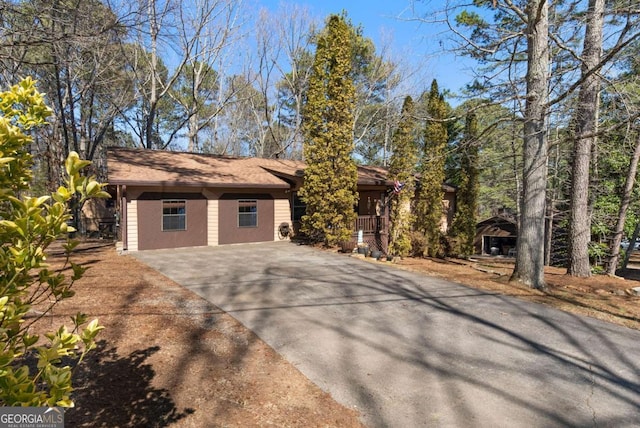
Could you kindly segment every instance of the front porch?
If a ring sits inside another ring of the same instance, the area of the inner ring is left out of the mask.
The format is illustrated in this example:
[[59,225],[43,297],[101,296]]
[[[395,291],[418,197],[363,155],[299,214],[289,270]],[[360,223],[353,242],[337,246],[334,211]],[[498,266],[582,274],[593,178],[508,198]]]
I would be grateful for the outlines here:
[[365,215],[360,215],[356,220],[354,227],[354,231],[350,243],[355,247],[357,244],[359,230],[362,231],[363,238],[363,242],[368,245],[370,249],[376,249],[386,254],[388,249],[389,222],[387,216]]
[[[363,238],[363,242],[368,245],[370,249],[376,249],[386,254],[388,249],[389,220],[386,216],[364,215],[359,215],[354,223],[353,230],[350,241],[343,244],[343,249],[352,249],[356,248],[358,239],[358,232],[362,230]],[[293,221],[294,234],[300,237],[304,236],[300,230],[300,221]]]

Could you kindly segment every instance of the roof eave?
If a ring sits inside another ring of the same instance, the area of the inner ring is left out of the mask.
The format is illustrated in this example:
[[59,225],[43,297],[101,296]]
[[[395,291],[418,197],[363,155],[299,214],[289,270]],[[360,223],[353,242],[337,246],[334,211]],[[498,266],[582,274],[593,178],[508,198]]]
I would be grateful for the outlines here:
[[165,181],[152,181],[124,180],[112,179],[107,181],[109,185],[117,185],[159,187],[196,187],[219,188],[226,188],[277,189],[289,189],[290,185],[286,183],[273,183],[269,184],[261,183],[227,183],[195,182]]
[[386,180],[364,179],[359,179],[357,182],[358,185],[364,185],[381,186],[392,187],[394,183],[391,181]]

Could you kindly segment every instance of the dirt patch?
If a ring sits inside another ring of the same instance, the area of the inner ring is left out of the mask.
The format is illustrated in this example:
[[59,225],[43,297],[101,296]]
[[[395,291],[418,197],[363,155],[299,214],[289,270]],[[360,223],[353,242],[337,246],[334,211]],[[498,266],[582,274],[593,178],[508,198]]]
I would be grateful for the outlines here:
[[[357,412],[341,406],[268,346],[229,315],[129,256],[118,256],[112,245],[106,246],[86,242],[74,257],[75,261],[90,266],[84,278],[75,285],[76,296],[58,306],[54,314],[40,321],[39,329],[53,329],[63,323],[69,324],[69,317],[81,310],[91,318],[97,317],[106,328],[101,334],[99,346],[78,369],[73,397],[77,406],[67,411],[65,418],[67,426],[82,427],[159,427],[171,425],[177,427],[321,427],[328,426],[361,427]],[[49,262],[60,263],[60,257],[52,256]]]

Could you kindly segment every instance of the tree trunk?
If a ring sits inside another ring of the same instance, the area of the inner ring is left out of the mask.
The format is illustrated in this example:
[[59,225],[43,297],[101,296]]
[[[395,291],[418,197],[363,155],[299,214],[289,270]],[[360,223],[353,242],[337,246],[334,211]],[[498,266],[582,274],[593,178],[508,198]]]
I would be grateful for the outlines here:
[[544,270],[545,201],[546,197],[548,137],[546,130],[546,103],[548,95],[549,74],[548,15],[548,4],[546,0],[532,0],[527,3],[527,42],[528,66],[526,78],[527,84],[527,94],[524,124],[524,140],[523,195],[521,205],[521,219],[518,231],[516,264],[511,280],[517,280],[530,287],[541,289],[545,287]]
[[[630,202],[635,180],[639,159],[640,161],[640,132],[636,138],[636,143],[634,153],[630,162],[629,168],[626,179],[616,226],[610,249],[611,254],[607,269],[608,275],[615,275],[619,258],[620,246],[622,239],[626,216]],[[626,252],[629,254],[634,250],[635,241],[632,241]]]
[[588,207],[589,203],[589,173],[591,158],[591,151],[596,139],[600,84],[599,77],[596,73],[588,74],[599,64],[601,55],[605,0],[589,0],[587,22],[583,50],[582,76],[583,80],[579,94],[577,111],[576,134],[573,151],[572,186],[569,237],[569,253],[567,273],[573,276],[586,277],[591,276],[591,268],[589,260],[588,247],[591,234],[591,225]]
[[201,100],[200,91],[203,80],[203,64],[198,62],[194,62],[190,71],[192,75],[192,80],[190,90],[190,101],[188,104],[188,114],[189,114],[187,126],[188,146],[187,150],[190,152],[199,152],[200,148],[198,135],[200,130],[199,123],[200,125],[199,105],[204,105],[204,100]]
[[188,124],[188,152],[199,152],[200,148],[198,135],[199,131],[199,117],[197,112],[194,112],[189,119]]
[[145,128],[145,144],[147,149],[152,149],[154,144],[153,133],[153,129],[158,101],[157,87],[158,89],[158,68],[157,47],[158,25],[157,20],[156,22],[155,0],[149,0],[148,7],[149,20],[150,30],[151,46],[150,95],[149,100],[148,113],[145,118],[146,119]]

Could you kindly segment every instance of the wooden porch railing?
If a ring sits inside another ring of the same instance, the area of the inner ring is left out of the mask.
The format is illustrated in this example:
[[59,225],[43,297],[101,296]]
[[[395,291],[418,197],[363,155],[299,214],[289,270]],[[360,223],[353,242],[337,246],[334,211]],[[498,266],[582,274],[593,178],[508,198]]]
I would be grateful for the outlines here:
[[357,231],[362,230],[364,234],[386,233],[387,231],[388,219],[384,216],[358,216],[354,226],[354,230]]
[[[379,217],[367,215],[368,216],[358,216],[354,224],[352,236],[350,242],[346,243],[345,247],[355,248],[359,230],[363,230],[363,240],[371,249],[375,248],[386,253],[388,245],[388,218],[384,216]],[[300,222],[294,220],[293,225],[296,235],[300,235]]]
[[363,230],[363,241],[371,248],[380,250],[385,253],[387,252],[388,242],[388,218],[384,216],[379,217],[366,215],[368,216],[358,216],[358,217],[354,225],[353,242],[354,246],[358,235],[358,231]]

